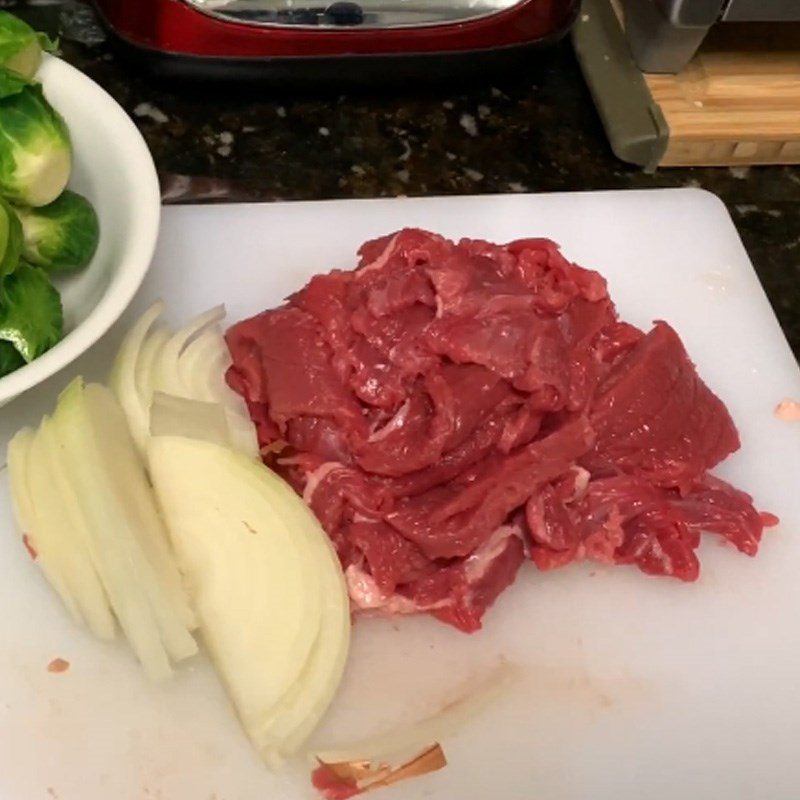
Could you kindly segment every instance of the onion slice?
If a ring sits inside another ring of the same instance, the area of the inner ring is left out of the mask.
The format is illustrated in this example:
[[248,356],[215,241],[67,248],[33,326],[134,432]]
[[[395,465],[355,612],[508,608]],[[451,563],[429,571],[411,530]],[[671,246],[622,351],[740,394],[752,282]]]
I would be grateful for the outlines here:
[[349,601],[339,561],[328,538],[312,514],[287,483],[263,465],[232,449],[219,432],[226,427],[221,406],[158,393],[154,396],[152,436],[148,449],[152,479],[181,567],[195,601],[203,637],[252,742],[268,765],[276,768],[301,747],[327,709],[341,680],[349,647],[350,627]]
[[30,428],[23,428],[14,436],[9,445],[7,456],[10,488],[14,514],[29,553],[36,553],[36,562],[50,584],[56,591],[73,619],[81,623],[82,616],[70,591],[55,554],[55,545],[47,531],[43,531],[36,512],[37,505],[31,491],[29,483],[30,455],[36,432]]
[[245,401],[226,384],[225,374],[232,362],[220,324],[225,316],[224,306],[218,306],[201,313],[175,332],[165,327],[156,327],[155,323],[164,310],[164,304],[160,301],[149,308],[133,327],[124,341],[117,356],[110,380],[111,386],[124,410],[139,452],[144,456],[151,434],[151,406],[156,392],[196,401],[218,403],[222,408],[226,422],[230,447],[254,459],[259,458],[257,437]]
[[80,612],[81,618],[97,638],[108,641],[115,637],[115,623],[106,592],[94,568],[91,538],[86,519],[64,463],[55,420],[45,417],[33,441],[28,467],[29,486],[36,505],[40,533],[54,549],[57,565]]
[[185,386],[180,376],[179,359],[191,342],[200,336],[206,329],[219,323],[225,316],[225,307],[221,305],[210,309],[198,315],[173,334],[160,351],[158,362],[155,368],[155,389],[179,396],[184,396]]
[[155,391],[151,411],[150,431],[152,436],[169,435],[179,436],[211,442],[226,447],[230,447],[230,437],[224,412],[218,404],[183,398]]
[[[37,431],[23,430],[13,439],[9,451],[10,482],[17,521],[29,539],[36,561],[76,621],[84,623],[101,640],[113,639],[117,622],[148,675],[156,680],[171,675],[171,665],[198,652],[190,631],[196,624],[153,494],[121,408],[110,391],[99,384],[86,384],[78,377],[61,394],[52,418],[45,417]],[[128,361],[119,375],[126,381],[132,380],[134,362]],[[142,331],[155,320],[154,314],[143,322]]]
[[125,413],[132,436],[140,452],[144,452],[149,435],[149,411],[150,397],[144,395],[140,389],[141,384],[149,380],[149,376],[138,367],[142,350],[154,324],[162,314],[165,308],[163,301],[156,301],[140,318],[130,330],[123,341],[112,368],[109,383]]

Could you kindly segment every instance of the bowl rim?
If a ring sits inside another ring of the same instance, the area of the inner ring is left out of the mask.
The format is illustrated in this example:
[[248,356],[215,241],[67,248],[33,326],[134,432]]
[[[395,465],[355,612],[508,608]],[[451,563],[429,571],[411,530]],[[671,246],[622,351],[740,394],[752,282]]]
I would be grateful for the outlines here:
[[136,177],[130,188],[134,195],[132,206],[137,210],[129,222],[127,234],[130,244],[116,265],[110,281],[99,301],[86,318],[52,348],[31,362],[0,379],[0,404],[7,402],[39,384],[73,362],[103,336],[127,308],[143,281],[151,264],[158,237],[161,211],[159,182],[154,162],[143,137],[128,115],[112,96],[82,72],[59,58],[46,55],[38,75],[46,89],[48,83],[59,81],[72,83],[93,115],[103,114],[113,123],[119,146],[125,150],[128,171]]

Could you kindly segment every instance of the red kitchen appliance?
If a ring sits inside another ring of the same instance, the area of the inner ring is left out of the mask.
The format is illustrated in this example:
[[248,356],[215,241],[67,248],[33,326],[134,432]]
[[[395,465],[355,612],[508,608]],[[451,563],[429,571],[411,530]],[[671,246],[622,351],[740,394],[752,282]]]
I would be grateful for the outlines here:
[[120,44],[133,55],[143,56],[157,72],[176,75],[230,76],[318,82],[343,81],[372,82],[386,79],[433,78],[483,70],[494,63],[502,64],[536,46],[556,40],[568,30],[577,13],[580,0],[294,0],[95,0],[99,13]]

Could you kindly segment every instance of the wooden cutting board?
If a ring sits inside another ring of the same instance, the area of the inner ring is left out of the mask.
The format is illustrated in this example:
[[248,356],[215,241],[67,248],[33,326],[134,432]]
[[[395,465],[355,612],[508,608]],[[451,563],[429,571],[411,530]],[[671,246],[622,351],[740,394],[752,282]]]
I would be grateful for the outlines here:
[[[716,197],[696,190],[525,195],[165,208],[157,253],[150,273],[126,317],[84,359],[0,411],[0,453],[13,432],[51,410],[58,390],[77,373],[103,378],[124,330],[157,296],[166,300],[173,324],[223,301],[233,321],[278,303],[317,272],[353,266],[361,242],[407,225],[428,227],[451,237],[473,236],[505,241],[526,236],[550,236],[561,242],[567,257],[604,273],[622,316],[643,327],[660,318],[674,324],[708,384],[725,399],[742,434],[743,448],[719,470],[783,519],[780,527],[768,533],[759,558],[750,560],[709,537],[702,549],[703,574],[695,585],[648,577],[633,569],[584,564],[545,574],[528,565],[485,617],[485,630],[469,637],[426,617],[358,621],[344,687],[316,740],[330,746],[423,717],[463,694],[504,659],[518,666],[522,678],[483,713],[442,741],[450,763],[443,771],[374,795],[374,800],[780,800],[796,797],[800,782],[798,688],[800,662],[800,425],[776,420],[772,408],[786,396],[800,397],[800,373],[726,210]],[[6,475],[0,472],[0,794],[3,800],[313,800],[305,764],[272,775],[252,752],[205,657],[198,657],[167,685],[150,685],[124,646],[101,644],[75,628],[29,558],[11,521]],[[50,675],[46,664],[58,656],[71,662],[69,672]]]

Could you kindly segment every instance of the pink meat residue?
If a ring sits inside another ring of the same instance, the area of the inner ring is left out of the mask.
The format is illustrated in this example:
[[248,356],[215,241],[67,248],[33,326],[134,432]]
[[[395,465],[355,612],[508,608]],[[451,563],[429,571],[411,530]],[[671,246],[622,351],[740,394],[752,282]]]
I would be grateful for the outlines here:
[[777,405],[774,412],[776,417],[783,421],[790,422],[800,421],[800,402],[790,399],[785,399]]

